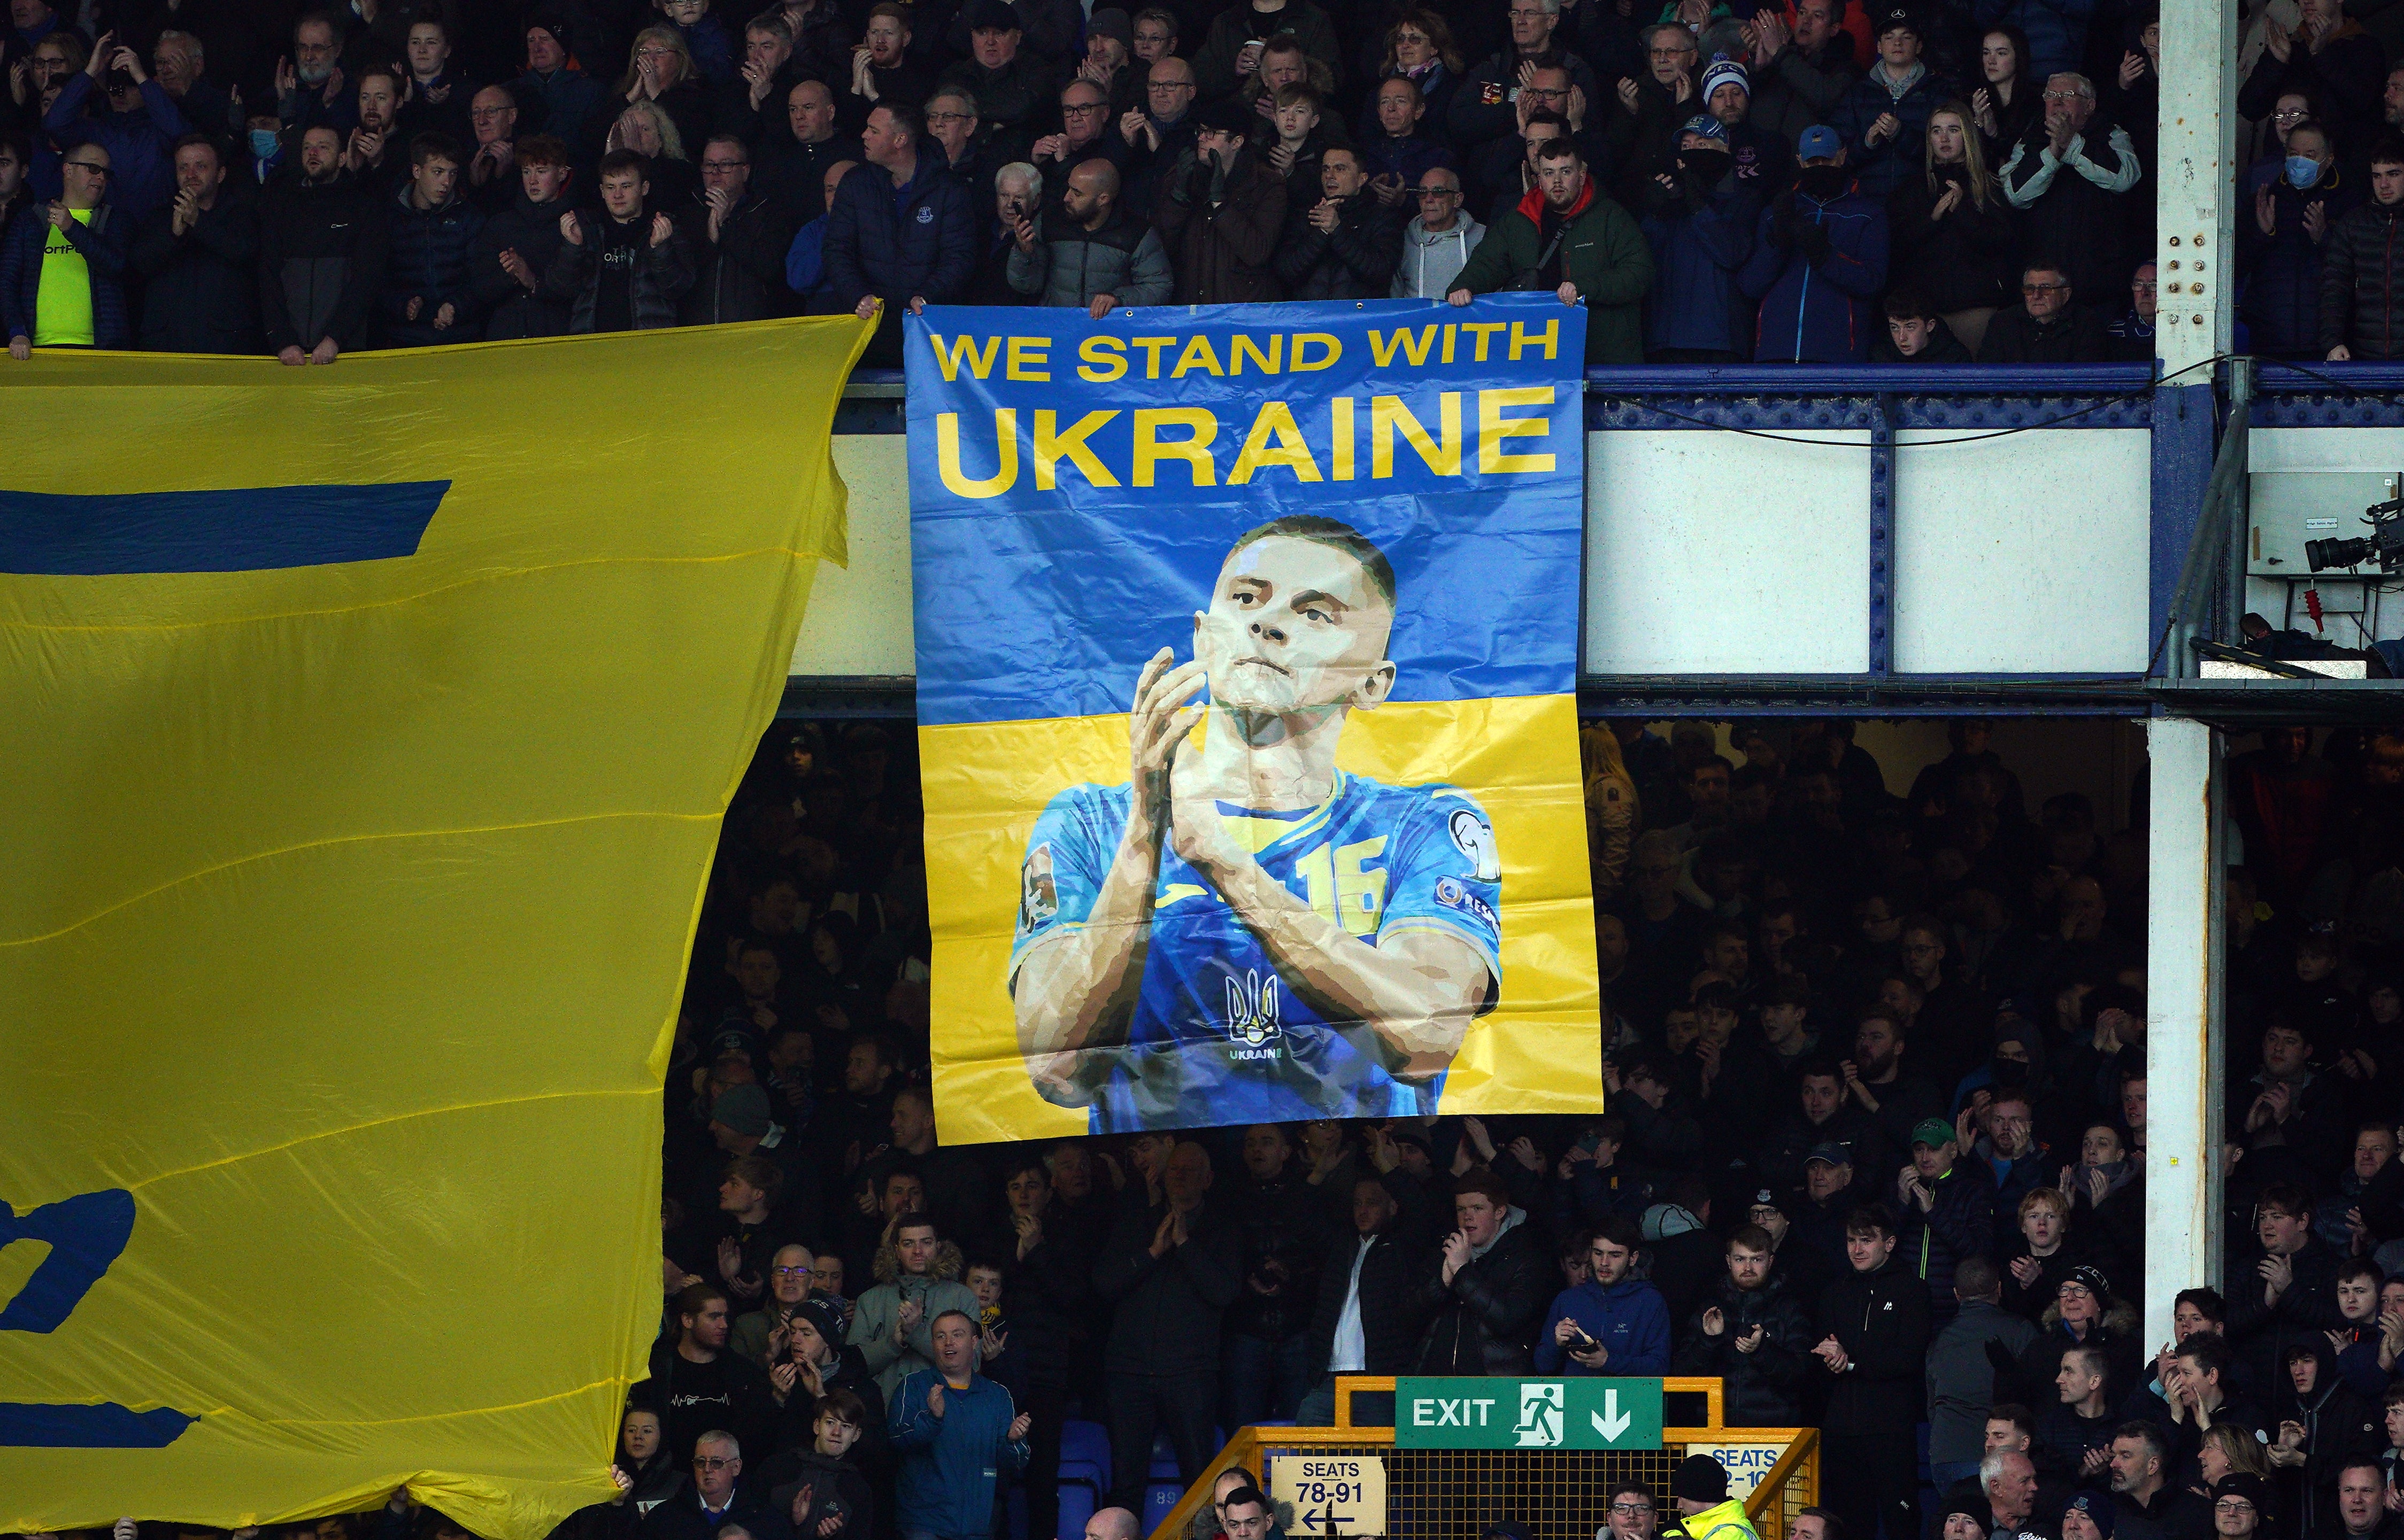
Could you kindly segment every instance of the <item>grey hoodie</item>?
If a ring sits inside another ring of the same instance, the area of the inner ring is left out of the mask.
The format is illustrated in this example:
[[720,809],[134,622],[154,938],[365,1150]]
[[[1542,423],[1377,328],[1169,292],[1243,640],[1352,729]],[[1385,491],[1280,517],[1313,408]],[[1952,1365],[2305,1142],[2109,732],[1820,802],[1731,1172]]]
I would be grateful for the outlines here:
[[1443,299],[1487,229],[1464,212],[1459,215],[1452,229],[1439,233],[1426,230],[1420,218],[1415,215],[1405,229],[1402,251],[1391,289],[1391,297]]

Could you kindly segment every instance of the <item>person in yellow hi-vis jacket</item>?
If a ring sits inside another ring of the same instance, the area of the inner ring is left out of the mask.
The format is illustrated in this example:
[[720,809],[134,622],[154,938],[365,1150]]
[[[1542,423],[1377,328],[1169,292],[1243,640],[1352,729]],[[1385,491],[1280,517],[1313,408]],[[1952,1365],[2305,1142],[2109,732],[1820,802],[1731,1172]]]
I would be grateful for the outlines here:
[[1679,1518],[1663,1536],[1683,1535],[1687,1540],[1760,1540],[1746,1515],[1742,1501],[1729,1497],[1727,1472],[1718,1460],[1708,1454],[1697,1453],[1686,1456],[1675,1469],[1670,1491]]

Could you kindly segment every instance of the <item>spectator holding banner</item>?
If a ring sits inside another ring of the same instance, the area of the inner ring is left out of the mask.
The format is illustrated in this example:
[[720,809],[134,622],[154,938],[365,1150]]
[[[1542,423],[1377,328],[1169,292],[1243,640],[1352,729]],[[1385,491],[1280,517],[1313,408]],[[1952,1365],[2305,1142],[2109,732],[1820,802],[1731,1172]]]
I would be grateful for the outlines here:
[[1553,289],[1564,304],[1586,304],[1586,361],[1590,364],[1634,364],[1642,362],[1642,301],[1654,280],[1653,257],[1633,220],[1591,180],[1585,160],[1573,138],[1544,143],[1537,152],[1537,187],[1487,233],[1447,297],[1454,306],[1467,306],[1474,296],[1506,289]]

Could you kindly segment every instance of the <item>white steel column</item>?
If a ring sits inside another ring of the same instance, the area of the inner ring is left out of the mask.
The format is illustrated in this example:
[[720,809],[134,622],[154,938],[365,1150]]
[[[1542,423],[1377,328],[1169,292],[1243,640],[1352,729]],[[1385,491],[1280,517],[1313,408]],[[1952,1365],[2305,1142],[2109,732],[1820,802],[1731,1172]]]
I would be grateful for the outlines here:
[[2172,1339],[2173,1299],[2182,1287],[2221,1284],[2225,1037],[2223,991],[2225,870],[2221,742],[2210,726],[2193,720],[2157,718],[2147,723],[2150,762],[2147,961],[2146,1274],[2144,1291],[2144,1345],[2147,1351]]
[[[2227,0],[2161,0],[2159,165],[2143,168],[2153,183],[2158,229],[2158,355],[2165,376],[2227,352],[2230,344],[2234,281],[2233,201],[2238,7]],[[2200,368],[2178,383],[2207,383],[2210,375]]]

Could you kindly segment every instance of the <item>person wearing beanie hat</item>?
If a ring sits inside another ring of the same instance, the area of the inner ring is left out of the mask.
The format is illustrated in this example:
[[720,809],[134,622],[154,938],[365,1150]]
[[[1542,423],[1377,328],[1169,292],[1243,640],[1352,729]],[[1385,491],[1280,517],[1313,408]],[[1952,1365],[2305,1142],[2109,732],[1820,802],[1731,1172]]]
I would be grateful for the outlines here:
[[1670,1493],[1680,1517],[1675,1529],[1691,1540],[1759,1540],[1756,1533],[1747,1518],[1741,1499],[1730,1498],[1726,1469],[1712,1455],[1698,1452],[1687,1455],[1674,1470]]
[[2271,1484],[2261,1477],[2240,1471],[2224,1476],[2211,1491],[2215,1533],[2221,1540],[2248,1540],[2259,1531],[2270,1526],[2276,1513]]
[[733,1155],[748,1155],[774,1128],[766,1089],[754,1082],[729,1087],[715,1099],[709,1109],[709,1129],[720,1148]]
[[1676,160],[1645,183],[1637,226],[1652,249],[1654,285],[1644,299],[1644,349],[1655,363],[1734,363],[1753,337],[1753,321],[1736,285],[1736,269],[1743,265],[1762,203],[1732,177],[1727,127],[1711,113],[1696,113],[1678,128]]
[[526,19],[524,31],[526,69],[508,86],[521,109],[521,133],[544,132],[573,146],[584,144],[606,90],[603,83],[585,73],[575,58],[571,25],[563,12],[544,5]]
[[2060,1526],[2061,1540],[2112,1540],[2117,1521],[2115,1506],[2107,1495],[2090,1491],[2079,1491],[2066,1503]]
[[1751,92],[1750,75],[1744,64],[1725,55],[1717,55],[1704,70],[1701,84],[1700,98],[1706,110],[1721,117],[1720,88],[1732,87],[1737,94],[1749,100]]
[[1863,193],[1882,204],[1906,177],[1923,171],[1925,130],[1930,117],[1950,92],[1922,60],[1923,36],[1908,12],[1897,8],[1878,23],[1878,62],[1830,109],[1825,121],[1839,132]]

